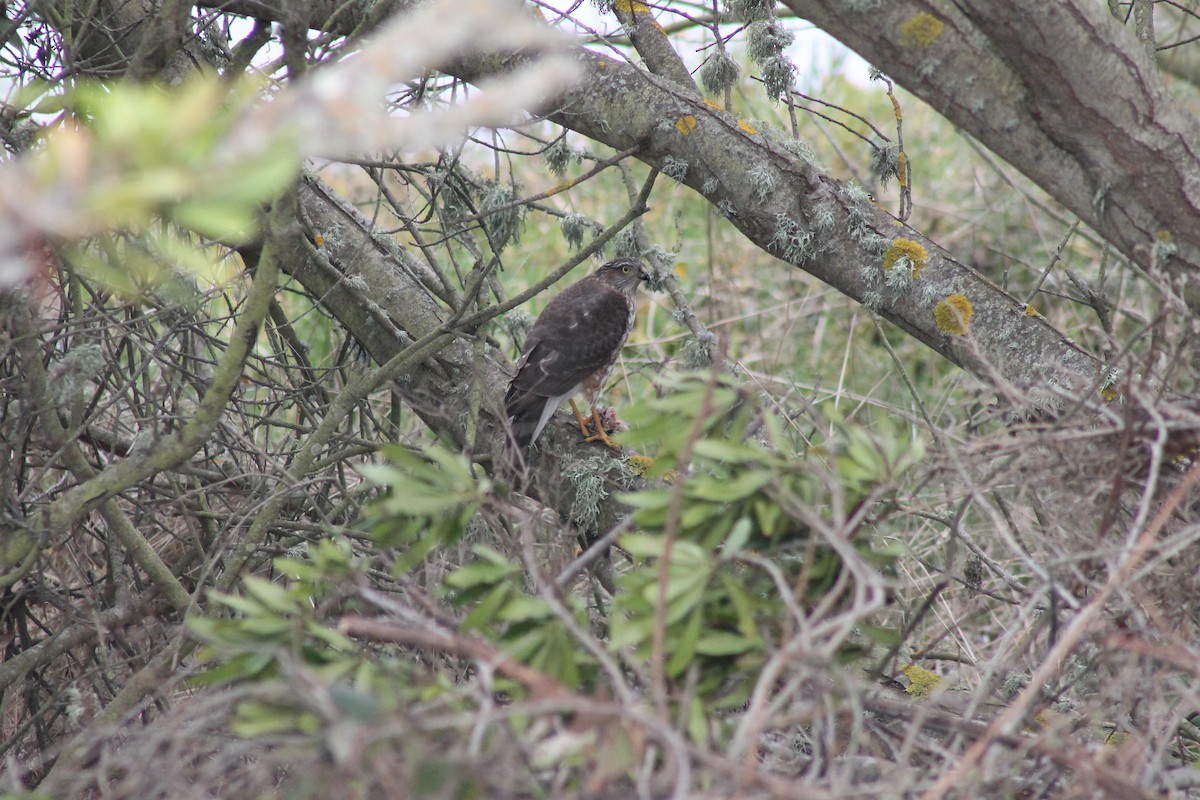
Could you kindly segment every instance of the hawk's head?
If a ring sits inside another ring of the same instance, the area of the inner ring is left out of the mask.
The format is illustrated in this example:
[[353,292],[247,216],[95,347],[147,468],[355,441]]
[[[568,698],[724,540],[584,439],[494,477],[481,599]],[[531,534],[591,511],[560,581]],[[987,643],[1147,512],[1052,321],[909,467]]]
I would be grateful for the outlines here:
[[610,285],[628,295],[635,293],[639,281],[649,281],[649,274],[640,260],[636,258],[619,258],[603,265],[593,274],[596,278]]

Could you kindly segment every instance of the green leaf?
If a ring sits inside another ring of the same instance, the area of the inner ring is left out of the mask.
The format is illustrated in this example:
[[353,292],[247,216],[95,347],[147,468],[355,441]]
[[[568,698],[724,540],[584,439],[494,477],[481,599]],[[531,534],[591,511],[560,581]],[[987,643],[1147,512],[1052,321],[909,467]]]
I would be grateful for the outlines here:
[[678,638],[672,642],[673,650],[665,665],[666,673],[673,677],[679,676],[688,666],[692,661],[697,651],[697,646],[703,626],[704,618],[701,607],[697,607],[688,620]]
[[548,605],[541,599],[524,594],[515,594],[499,611],[498,618],[508,622],[525,622],[553,618],[553,613]]
[[744,549],[749,540],[753,527],[749,518],[742,516],[737,519],[725,540],[721,555],[728,557],[735,556]]
[[241,244],[252,240],[258,234],[257,215],[252,207],[241,206],[221,199],[201,199],[181,201],[170,210],[169,215],[181,227],[195,232],[207,238],[234,244]]
[[480,561],[476,561],[453,571],[444,578],[444,584],[450,587],[462,590],[484,586],[493,585],[516,573],[518,569],[513,565],[505,563],[499,564]]
[[741,635],[723,631],[714,631],[703,636],[696,642],[696,652],[702,655],[715,656],[724,656],[740,654],[752,650],[759,646],[759,641],[749,639]]
[[731,479],[722,481],[706,481],[700,496],[711,502],[731,502],[743,499],[754,494],[772,481],[775,476],[770,470],[755,470],[742,473]]
[[665,543],[665,538],[661,536],[638,534],[625,534],[620,539],[620,546],[636,558],[644,560],[661,556]]
[[863,622],[859,624],[859,628],[866,637],[877,644],[887,647],[893,647],[899,645],[901,641],[900,633],[893,628],[871,624]]
[[489,591],[470,613],[461,621],[461,629],[466,630],[483,630],[490,621],[494,620],[498,611],[510,597],[512,590],[507,584],[499,584]]

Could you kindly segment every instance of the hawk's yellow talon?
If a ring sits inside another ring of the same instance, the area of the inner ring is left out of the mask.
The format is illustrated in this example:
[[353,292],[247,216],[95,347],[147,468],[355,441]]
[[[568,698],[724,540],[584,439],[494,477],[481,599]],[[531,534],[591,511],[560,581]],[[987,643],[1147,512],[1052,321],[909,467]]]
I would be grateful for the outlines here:
[[596,430],[596,434],[586,439],[587,442],[596,441],[603,442],[607,447],[614,450],[619,449],[619,445],[612,439],[611,439],[605,426],[601,419],[600,413],[598,409],[593,406],[592,413],[592,417]]
[[571,409],[580,426],[581,433],[585,440],[592,434],[588,427],[588,419],[582,415],[573,399],[569,400]]

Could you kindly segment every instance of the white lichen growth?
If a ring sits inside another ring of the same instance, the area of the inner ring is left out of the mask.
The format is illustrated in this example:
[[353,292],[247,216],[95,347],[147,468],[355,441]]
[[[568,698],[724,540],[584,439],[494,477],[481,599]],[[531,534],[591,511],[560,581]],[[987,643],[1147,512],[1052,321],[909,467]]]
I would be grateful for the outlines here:
[[748,170],[747,175],[752,188],[760,202],[764,201],[776,190],[776,183],[774,174],[766,165],[758,164]]
[[571,163],[579,163],[582,155],[567,145],[565,135],[550,144],[542,154],[548,167],[553,174],[560,179],[564,177],[566,168]]
[[666,176],[678,182],[682,183],[686,176],[689,166],[687,161],[668,155],[664,160],[660,171]]
[[726,0],[725,5],[727,12],[732,18],[744,22],[751,22],[769,18],[772,14],[774,4],[773,0]]
[[790,91],[796,69],[784,55],[784,51],[792,43],[794,36],[784,25],[775,20],[752,22],[747,29],[747,52],[760,70],[767,95],[773,99],[778,100]]
[[820,233],[824,233],[833,229],[835,223],[835,219],[831,208],[824,206],[819,206],[812,213],[810,222],[813,230]]
[[874,288],[878,288],[882,282],[882,271],[874,264],[868,264],[860,268],[859,277],[867,287]]
[[633,227],[628,227],[615,235],[612,240],[611,239],[616,258],[627,257],[640,257],[641,253],[637,240],[636,232]]
[[683,365],[688,369],[702,369],[710,366],[712,362],[711,348],[715,343],[715,337],[710,332],[705,338],[689,337],[684,341],[680,351],[680,355]]
[[577,250],[582,246],[586,231],[596,229],[596,225],[584,215],[574,212],[568,212],[560,221],[560,228],[564,238],[571,248]]
[[771,246],[782,259],[793,264],[803,264],[815,254],[812,248],[813,236],[812,232],[804,229],[798,221],[781,212],[776,217],[776,230],[771,242]]
[[740,67],[728,53],[722,50],[711,55],[700,68],[699,73],[700,82],[706,93],[713,95],[723,95],[726,89],[731,88],[736,82],[740,74]]
[[510,183],[492,181],[485,185],[479,203],[483,226],[488,234],[493,251],[498,254],[510,243],[518,243],[527,207],[523,204],[514,204],[518,197],[518,187]]
[[900,162],[900,150],[896,142],[887,141],[883,142],[874,142],[872,148],[871,168],[873,173],[884,186],[893,178],[899,176]]

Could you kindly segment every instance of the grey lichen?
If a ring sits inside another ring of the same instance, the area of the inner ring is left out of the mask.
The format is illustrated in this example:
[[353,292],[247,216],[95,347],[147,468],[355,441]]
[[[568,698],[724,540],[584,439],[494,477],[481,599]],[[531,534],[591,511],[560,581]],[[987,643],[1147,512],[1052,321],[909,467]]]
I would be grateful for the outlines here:
[[740,74],[740,67],[726,51],[719,51],[711,55],[700,68],[699,73],[700,82],[706,93],[713,95],[722,95],[726,90],[735,84]]
[[492,181],[485,186],[480,198],[480,210],[483,215],[483,224],[489,236],[493,250],[498,254],[510,243],[518,242],[526,211],[525,205],[512,205],[518,198],[517,187],[510,183]]
[[766,60],[776,57],[787,47],[791,45],[795,36],[777,20],[757,21],[749,25],[747,29],[747,51],[752,60],[759,64]]
[[922,78],[929,78],[933,76],[942,62],[941,58],[927,57],[921,60],[917,67],[917,75]]
[[585,215],[573,212],[569,212],[560,221],[560,228],[564,238],[571,248],[577,250],[582,246],[585,233],[590,229],[595,230],[595,225]]
[[879,313],[883,307],[884,301],[882,293],[872,290],[864,293],[862,297],[862,304],[864,308],[873,313]]
[[568,461],[564,469],[564,475],[575,488],[576,492],[569,516],[580,528],[587,530],[594,529],[599,521],[602,505],[609,495],[606,485],[609,474],[615,471],[622,480],[628,477],[627,469],[621,461],[607,456],[597,456],[589,458]]
[[932,306],[939,302],[945,294],[945,289],[928,280],[920,281],[919,299],[920,303],[923,307]]
[[533,323],[533,315],[522,309],[513,309],[499,316],[499,322],[503,330],[511,337],[513,341],[519,344],[523,342],[526,335]]
[[879,235],[869,228],[856,237],[856,241],[865,251],[875,254],[881,254],[888,249],[892,240],[885,236]]
[[558,178],[564,178],[565,170],[569,163],[578,163],[581,159],[581,154],[567,145],[565,136],[557,139],[546,148],[543,155],[551,172]]
[[858,204],[870,201],[870,195],[863,187],[854,182],[850,182],[844,185],[844,190],[847,200],[852,204]]
[[614,252],[616,257],[640,257],[641,253],[637,240],[636,232],[633,227],[628,227],[615,235],[612,240]]
[[718,202],[716,210],[717,210],[718,214],[725,218],[731,218],[737,215],[732,203],[727,199],[723,199]]
[[887,287],[898,292],[903,292],[912,287],[914,267],[913,262],[908,258],[903,256],[898,258],[887,271],[885,280]]
[[725,5],[727,12],[735,19],[745,22],[767,19],[771,16],[775,0],[726,0]]
[[893,178],[898,176],[900,165],[900,151],[898,146],[894,141],[873,142],[871,168],[874,175],[885,185]]
[[802,264],[809,260],[814,254],[812,246],[813,236],[812,232],[804,229],[798,221],[781,212],[776,217],[776,230],[771,242],[771,246],[782,259],[793,264]]
[[680,355],[683,366],[689,369],[702,369],[711,366],[712,362],[711,348],[715,346],[716,340],[714,334],[708,333],[704,338],[692,337],[686,338],[681,346]]
[[1004,698],[1010,700],[1015,697],[1027,685],[1030,678],[1029,673],[1016,671],[1012,671],[1006,676],[1002,685],[1001,691]]
[[859,275],[864,284],[868,287],[874,289],[880,287],[882,280],[882,272],[876,264],[868,263],[860,269]]
[[795,78],[796,68],[788,59],[781,55],[764,61],[760,65],[764,87],[768,96],[775,100],[780,100],[790,92]]
[[678,182],[683,182],[686,176],[689,165],[687,161],[668,155],[664,160],[660,171],[666,176]]
[[820,233],[824,233],[833,229],[835,223],[835,219],[832,210],[826,206],[820,206],[813,211],[810,222],[813,230]]
[[816,164],[816,156],[810,144],[804,140],[793,138],[783,138],[781,142],[781,146],[794,155],[809,164]]
[[704,195],[710,195],[716,192],[719,187],[719,183],[716,178],[710,177],[705,180],[702,185],[701,190]]
[[751,186],[760,202],[765,200],[776,190],[776,183],[774,173],[765,164],[756,164],[747,173]]
[[776,20],[752,22],[747,29],[747,51],[750,57],[760,69],[767,94],[773,99],[779,99],[790,90],[795,72],[795,67],[784,55],[784,50],[792,43],[794,36],[786,27]]

